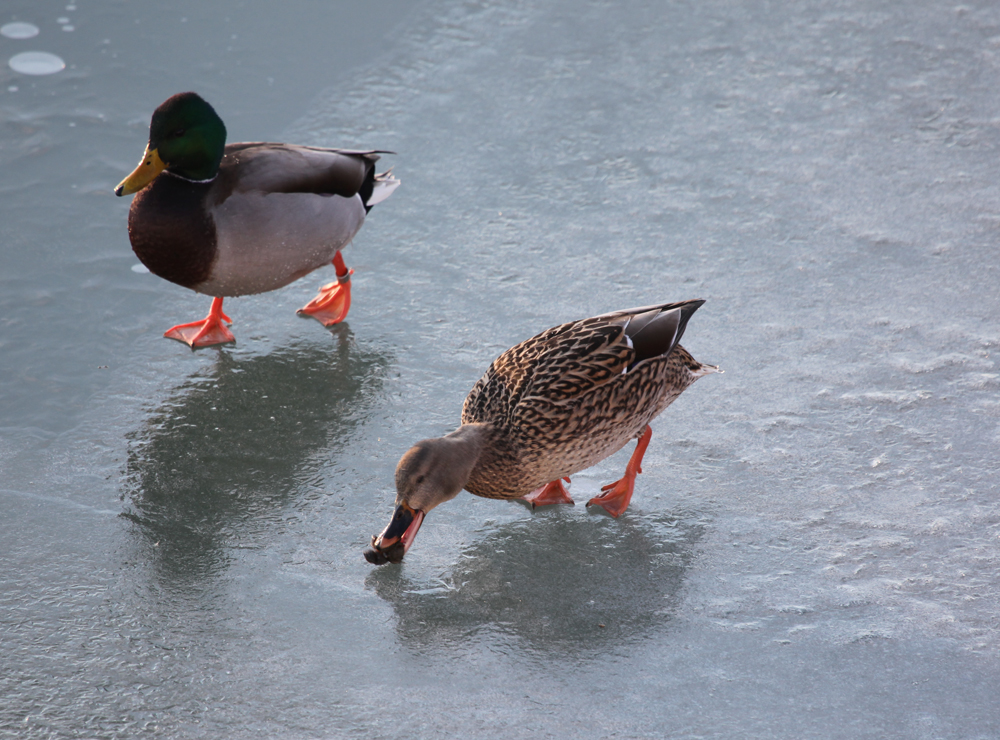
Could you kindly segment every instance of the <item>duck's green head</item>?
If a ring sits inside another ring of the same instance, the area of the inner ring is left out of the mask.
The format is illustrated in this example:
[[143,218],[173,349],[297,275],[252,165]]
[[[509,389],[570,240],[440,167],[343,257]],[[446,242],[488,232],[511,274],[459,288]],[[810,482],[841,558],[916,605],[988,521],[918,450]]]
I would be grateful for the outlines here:
[[115,193],[120,196],[137,192],[147,185],[165,169],[174,174],[193,180],[206,180],[216,176],[224,151],[226,136],[225,125],[212,107],[193,91],[173,95],[158,107],[152,116],[149,141],[141,161],[134,171],[116,187]]

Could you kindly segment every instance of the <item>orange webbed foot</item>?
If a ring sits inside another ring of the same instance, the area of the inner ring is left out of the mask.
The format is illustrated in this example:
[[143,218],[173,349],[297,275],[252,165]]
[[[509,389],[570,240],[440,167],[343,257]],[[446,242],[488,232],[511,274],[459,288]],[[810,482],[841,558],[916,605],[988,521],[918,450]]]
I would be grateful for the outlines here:
[[634,489],[634,485],[637,475],[641,473],[641,462],[651,437],[651,428],[647,425],[640,436],[636,447],[626,467],[625,475],[614,483],[602,487],[602,494],[589,500],[587,506],[595,505],[605,509],[612,516],[616,518],[625,512],[630,502]]
[[587,506],[595,505],[604,509],[612,516],[616,518],[626,510],[630,502],[634,489],[635,476],[626,475],[622,479],[602,487],[603,493],[589,500]]
[[318,295],[305,306],[297,311],[298,315],[314,318],[327,327],[340,323],[346,318],[351,304],[351,288],[350,281],[353,270],[347,268],[339,249],[335,254],[332,261],[337,276],[337,280],[322,286]]
[[522,499],[531,505],[532,509],[538,506],[561,504],[565,504],[574,505],[574,502],[562,484],[562,480],[570,483],[570,479],[568,476],[562,479],[557,479],[549,483],[522,497]]
[[214,299],[208,316],[202,320],[174,326],[167,330],[163,336],[183,342],[193,349],[203,347],[235,342],[235,337],[226,326],[233,322],[222,310],[222,298],[218,297]]
[[322,286],[318,296],[296,312],[300,315],[314,318],[327,327],[340,323],[346,318],[351,304],[351,293],[350,276],[354,270],[348,270],[346,274],[335,281]]

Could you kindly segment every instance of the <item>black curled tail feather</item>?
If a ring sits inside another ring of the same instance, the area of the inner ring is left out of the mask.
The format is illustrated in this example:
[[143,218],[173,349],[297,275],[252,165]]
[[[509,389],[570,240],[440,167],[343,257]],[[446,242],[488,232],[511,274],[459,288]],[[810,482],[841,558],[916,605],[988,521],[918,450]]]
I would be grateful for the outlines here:
[[[380,158],[378,154],[393,154],[393,152],[379,150],[365,154],[365,158],[367,166],[363,181],[358,192],[367,213],[377,204],[386,198],[400,182],[393,177],[391,168],[381,173],[375,173],[375,163]],[[385,190],[383,194],[377,193],[381,189]]]
[[677,304],[669,304],[649,309],[633,316],[626,327],[625,332],[631,343],[635,356],[626,371],[631,371],[636,365],[648,359],[664,356],[670,353],[680,340],[692,315],[706,301],[702,300],[693,300]]
[[358,193],[365,207],[366,213],[370,211],[372,207],[368,203],[372,196],[378,175],[375,172],[375,162],[377,157],[368,159],[364,179]]

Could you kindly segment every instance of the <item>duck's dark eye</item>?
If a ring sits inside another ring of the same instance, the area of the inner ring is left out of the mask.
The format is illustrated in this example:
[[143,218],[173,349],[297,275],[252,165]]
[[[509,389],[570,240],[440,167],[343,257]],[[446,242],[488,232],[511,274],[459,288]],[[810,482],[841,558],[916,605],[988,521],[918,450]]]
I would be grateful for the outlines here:
[[186,130],[182,128],[179,128],[173,132],[172,136],[178,138],[183,136],[186,132]]
[[420,486],[423,482],[425,478],[425,476],[423,475],[419,475],[415,480],[415,484],[416,486]]

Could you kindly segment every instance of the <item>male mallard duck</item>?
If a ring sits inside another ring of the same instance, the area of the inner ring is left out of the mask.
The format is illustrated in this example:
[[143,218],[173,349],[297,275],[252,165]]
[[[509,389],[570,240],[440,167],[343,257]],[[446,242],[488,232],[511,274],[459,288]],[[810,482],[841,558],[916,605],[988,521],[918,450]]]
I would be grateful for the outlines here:
[[463,489],[486,498],[524,499],[534,506],[572,502],[561,480],[606,458],[637,437],[639,441],[622,478],[588,501],[616,517],[626,511],[651,433],[649,423],[700,376],[721,371],[715,366],[700,364],[678,343],[691,316],[705,301],[693,300],[614,312],[554,327],[511,348],[495,360],[464,401],[460,428],[443,437],[419,442],[401,458],[395,472],[397,495],[392,520],[364,554],[370,563],[401,562],[428,511],[453,498]]
[[318,297],[298,311],[328,326],[344,320],[350,305],[350,274],[340,253],[361,227],[369,208],[387,198],[400,183],[387,173],[375,174],[374,166],[380,152],[329,149],[262,142],[225,144],[227,129],[213,108],[197,94],[189,92],[172,96],[157,108],[151,119],[149,141],[139,166],[114,189],[117,196],[136,193],[129,212],[129,236],[135,253],[151,273],[214,298],[209,315],[204,320],[172,327],[163,335],[196,347],[235,341],[225,324],[232,322],[222,311],[223,297],[276,290],[333,261],[338,281],[323,286]]

